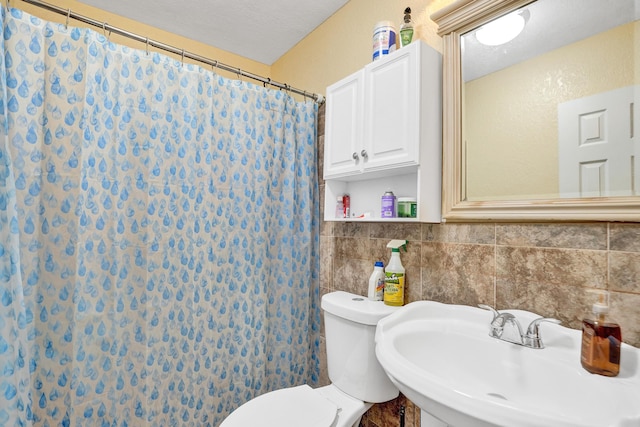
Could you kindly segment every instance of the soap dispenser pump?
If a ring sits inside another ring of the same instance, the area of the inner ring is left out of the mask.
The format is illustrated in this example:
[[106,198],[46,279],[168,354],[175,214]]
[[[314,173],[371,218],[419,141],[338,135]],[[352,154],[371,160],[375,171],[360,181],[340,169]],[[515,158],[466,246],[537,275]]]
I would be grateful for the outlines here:
[[412,39],[413,39],[414,29],[413,23],[411,17],[411,7],[406,7],[404,11],[403,22],[400,27],[400,37],[401,47],[404,47],[411,43]]
[[590,373],[612,377],[618,375],[620,367],[620,359],[622,338],[621,329],[619,325],[606,317],[609,311],[609,293],[603,290],[591,291],[597,295],[597,300],[592,306],[593,318],[585,318],[582,323],[582,334],[581,365]]

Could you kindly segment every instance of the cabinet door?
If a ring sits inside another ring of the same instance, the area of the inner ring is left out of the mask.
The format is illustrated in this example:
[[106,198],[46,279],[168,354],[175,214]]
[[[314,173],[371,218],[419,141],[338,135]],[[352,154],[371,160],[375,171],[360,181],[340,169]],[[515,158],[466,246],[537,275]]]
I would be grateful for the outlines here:
[[419,43],[413,43],[388,57],[370,64],[366,67],[365,96],[365,108],[364,145],[368,155],[364,160],[364,170],[384,169],[418,164],[419,130],[418,116],[420,107],[419,102]]
[[355,174],[361,172],[362,160],[360,154],[362,150],[363,100],[364,69],[353,74],[328,87],[326,96],[324,163],[324,179],[328,178]]

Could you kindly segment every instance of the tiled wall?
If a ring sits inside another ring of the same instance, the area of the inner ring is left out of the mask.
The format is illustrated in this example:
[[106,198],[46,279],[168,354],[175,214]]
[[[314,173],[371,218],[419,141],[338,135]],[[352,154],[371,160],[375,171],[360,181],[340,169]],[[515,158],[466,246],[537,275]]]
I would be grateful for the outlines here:
[[[407,278],[405,302],[428,300],[466,305],[489,304],[499,309],[512,308],[521,309],[560,319],[565,326],[578,329],[592,298],[586,291],[592,287],[611,290],[612,314],[622,327],[624,342],[640,347],[640,224],[622,223],[569,223],[513,224],[487,223],[465,224],[414,224],[348,223],[323,222],[321,229],[321,282],[322,294],[339,289],[366,296],[369,276],[377,259],[388,263],[390,253],[385,244],[392,239],[407,239],[410,243],[401,255]],[[363,418],[362,427],[394,427],[400,425],[398,412],[401,405],[405,406],[405,427],[420,427],[420,410],[402,396],[392,402],[374,406]],[[324,121],[324,108],[320,109],[319,126],[319,154],[322,168]],[[329,381],[324,371],[321,382],[328,385]],[[320,191],[324,193],[322,181]]]

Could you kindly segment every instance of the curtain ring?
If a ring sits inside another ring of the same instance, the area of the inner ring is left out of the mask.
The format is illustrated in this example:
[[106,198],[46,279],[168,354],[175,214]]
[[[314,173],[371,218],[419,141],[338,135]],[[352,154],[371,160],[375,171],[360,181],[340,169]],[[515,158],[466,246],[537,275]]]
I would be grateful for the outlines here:
[[240,81],[242,82],[242,71],[240,67],[238,67],[236,71],[237,76]]
[[185,49],[182,49],[181,60],[182,66],[184,66],[184,59],[185,53]]
[[71,12],[71,8],[68,8],[68,11],[66,17],[65,29],[68,29],[69,21]]
[[145,42],[146,48],[145,46],[146,51],[146,55],[149,56],[149,39],[150,38],[146,37],[146,44]]
[[110,30],[108,35],[107,36],[106,26],[109,24],[105,21],[104,21],[102,26],[103,30],[103,34],[107,41],[110,41],[110,36],[111,32]]

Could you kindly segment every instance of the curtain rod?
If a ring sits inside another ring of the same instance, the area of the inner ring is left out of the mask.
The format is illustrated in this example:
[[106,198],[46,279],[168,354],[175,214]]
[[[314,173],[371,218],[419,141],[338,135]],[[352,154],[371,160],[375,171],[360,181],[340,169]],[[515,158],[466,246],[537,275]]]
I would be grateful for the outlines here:
[[[287,84],[277,82],[272,80],[243,70],[237,67],[232,67],[228,65],[176,47],[154,40],[139,35],[94,19],[72,12],[70,8],[66,9],[45,2],[40,0],[22,0],[22,1],[59,14],[67,17],[67,25],[69,18],[103,29],[105,32],[114,33],[126,37],[145,44],[147,47],[150,46],[181,56],[182,60],[188,58],[211,66],[226,71],[261,82],[265,85],[270,85],[287,91],[296,93],[306,98],[310,98],[320,104],[324,103],[324,97],[320,94],[316,94],[292,87]],[[8,5],[11,0],[7,0]]]

